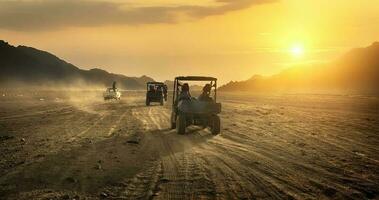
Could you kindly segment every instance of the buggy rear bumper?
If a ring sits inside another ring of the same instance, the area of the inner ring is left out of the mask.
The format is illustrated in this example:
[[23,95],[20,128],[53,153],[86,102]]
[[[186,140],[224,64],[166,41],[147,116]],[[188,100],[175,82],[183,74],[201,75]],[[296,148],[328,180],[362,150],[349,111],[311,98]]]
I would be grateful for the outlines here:
[[208,102],[193,100],[183,100],[178,102],[178,109],[181,113],[192,114],[219,114],[221,111],[221,103]]

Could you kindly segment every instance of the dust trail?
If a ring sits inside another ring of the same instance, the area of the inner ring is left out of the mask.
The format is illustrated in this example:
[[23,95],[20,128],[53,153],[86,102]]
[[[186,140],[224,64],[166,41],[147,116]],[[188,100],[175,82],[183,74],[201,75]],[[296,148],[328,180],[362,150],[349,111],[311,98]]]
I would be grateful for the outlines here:
[[66,96],[65,103],[66,103],[73,106],[77,109],[88,113],[95,114],[99,114],[100,111],[95,107],[102,104],[104,104],[104,102],[101,91],[86,91],[84,92],[68,92],[64,95]]

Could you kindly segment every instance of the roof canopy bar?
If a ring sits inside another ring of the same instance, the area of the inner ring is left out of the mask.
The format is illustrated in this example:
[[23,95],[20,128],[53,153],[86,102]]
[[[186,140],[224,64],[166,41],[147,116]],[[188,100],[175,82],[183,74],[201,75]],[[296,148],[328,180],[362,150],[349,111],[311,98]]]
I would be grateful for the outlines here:
[[178,80],[185,81],[217,81],[217,78],[212,77],[196,76],[180,76],[175,78]]
[[147,84],[165,84],[162,82],[147,82]]

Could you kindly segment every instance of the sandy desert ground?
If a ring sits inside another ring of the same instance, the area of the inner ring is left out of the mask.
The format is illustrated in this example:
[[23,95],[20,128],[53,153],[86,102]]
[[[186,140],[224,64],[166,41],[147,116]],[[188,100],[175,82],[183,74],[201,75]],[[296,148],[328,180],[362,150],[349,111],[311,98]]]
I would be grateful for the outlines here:
[[206,129],[190,127],[187,135],[177,135],[175,131],[169,129],[170,106],[144,106],[144,92],[125,92],[121,101],[103,102],[100,93],[86,92],[29,92],[0,92],[0,123],[0,199],[379,199],[379,97],[339,95],[265,95],[221,94],[219,99],[223,104],[222,119],[222,131],[220,135],[214,136]]

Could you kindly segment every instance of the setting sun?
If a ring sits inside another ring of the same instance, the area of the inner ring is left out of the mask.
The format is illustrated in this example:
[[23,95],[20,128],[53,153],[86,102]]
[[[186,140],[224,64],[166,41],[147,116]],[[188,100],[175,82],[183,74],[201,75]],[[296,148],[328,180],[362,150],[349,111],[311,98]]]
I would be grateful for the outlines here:
[[303,56],[304,52],[304,47],[302,45],[296,44],[298,45],[293,45],[290,50],[290,53],[293,54],[291,55],[295,57],[299,57]]

